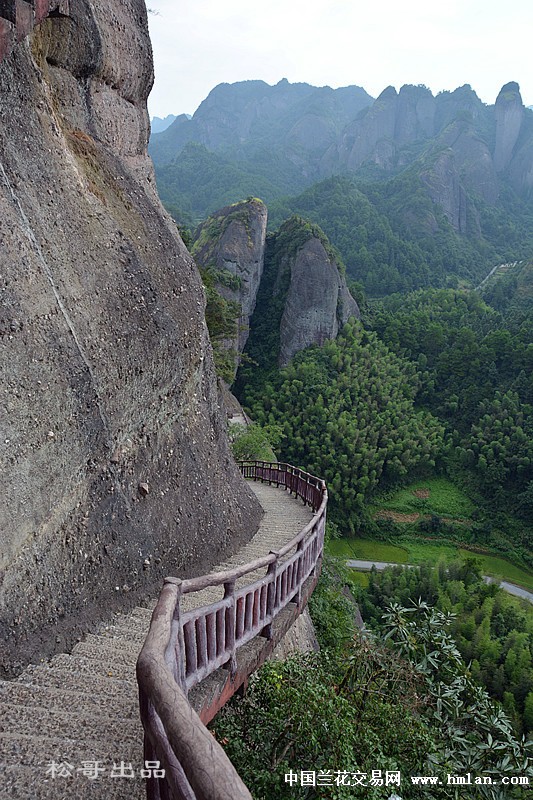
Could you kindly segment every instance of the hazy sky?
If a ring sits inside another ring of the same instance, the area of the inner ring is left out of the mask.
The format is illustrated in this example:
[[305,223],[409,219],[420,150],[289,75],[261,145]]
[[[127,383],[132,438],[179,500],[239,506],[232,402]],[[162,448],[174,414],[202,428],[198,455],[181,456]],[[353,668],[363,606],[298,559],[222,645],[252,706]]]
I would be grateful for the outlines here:
[[216,84],[257,78],[272,84],[286,77],[289,81],[331,86],[360,85],[375,98],[387,85],[425,84],[435,93],[469,83],[485,103],[493,104],[503,83],[514,80],[519,83],[525,105],[533,104],[533,72],[532,53],[533,3],[529,0],[375,0],[364,4],[353,0],[271,0],[263,4],[247,0],[147,0],[157,79],[148,102],[151,116],[193,112]]

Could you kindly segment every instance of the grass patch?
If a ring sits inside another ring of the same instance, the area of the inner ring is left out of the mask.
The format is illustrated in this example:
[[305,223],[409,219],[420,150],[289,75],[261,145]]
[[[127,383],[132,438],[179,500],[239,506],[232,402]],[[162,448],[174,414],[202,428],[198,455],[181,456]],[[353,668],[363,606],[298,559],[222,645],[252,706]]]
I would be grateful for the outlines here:
[[[533,591],[533,574],[524,569],[497,555],[481,554],[449,544],[442,544],[414,539],[401,539],[398,544],[394,544],[366,539],[352,539],[342,538],[330,541],[326,546],[327,552],[332,556],[346,560],[355,559],[417,565],[427,562],[437,563],[440,559],[474,558],[481,562],[483,574],[499,578]],[[361,577],[362,586],[366,579]],[[364,574],[354,570],[354,574]]]
[[403,542],[408,552],[408,563],[415,565],[419,565],[425,562],[432,562],[436,563],[443,558],[450,560],[457,557],[458,553],[458,548],[452,545],[421,541],[411,540]]
[[350,571],[349,580],[351,584],[355,584],[363,589],[367,589],[369,585],[370,577],[370,573],[367,571],[364,572],[353,569]]
[[469,519],[476,506],[465,493],[445,477],[433,477],[417,481],[391,494],[376,498],[371,507],[371,512],[374,513],[383,509],[406,514],[418,513],[422,515],[427,514],[434,514],[455,519]]
[[349,539],[343,538],[330,541],[327,545],[327,551],[332,555],[339,558],[369,560],[398,563],[409,563],[407,550],[403,547],[383,542],[364,539]]
[[487,554],[481,554],[460,548],[459,553],[462,558],[473,557],[481,562],[483,574],[500,578],[523,587],[533,592],[533,575],[526,570],[513,564],[504,558],[498,556]]

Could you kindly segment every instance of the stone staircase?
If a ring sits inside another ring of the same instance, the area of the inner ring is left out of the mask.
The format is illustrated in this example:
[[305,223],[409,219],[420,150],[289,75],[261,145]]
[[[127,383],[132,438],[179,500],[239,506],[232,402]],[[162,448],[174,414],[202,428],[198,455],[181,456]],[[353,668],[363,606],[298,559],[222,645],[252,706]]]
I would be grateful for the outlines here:
[[[118,614],[107,624],[102,625],[97,634],[90,634],[73,648],[72,653],[56,655],[49,662],[30,666],[14,681],[0,681],[0,800],[52,800],[98,798],[109,800],[140,800],[145,797],[142,725],[139,718],[135,664],[150,623],[151,609],[137,606],[127,615]],[[259,483],[251,483],[265,511],[262,524],[252,540],[230,559],[213,569],[217,571],[247,563],[284,545],[312,519],[312,511],[285,491]],[[188,604],[202,605],[213,598],[203,592],[184,597]]]

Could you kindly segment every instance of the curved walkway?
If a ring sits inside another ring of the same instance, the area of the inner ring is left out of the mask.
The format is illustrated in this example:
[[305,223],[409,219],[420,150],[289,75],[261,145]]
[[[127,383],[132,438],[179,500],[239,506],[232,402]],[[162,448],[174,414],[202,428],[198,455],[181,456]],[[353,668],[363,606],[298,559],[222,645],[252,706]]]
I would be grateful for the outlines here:
[[[128,614],[118,614],[95,635],[89,634],[67,654],[57,655],[47,663],[29,666],[16,681],[0,682],[0,797],[16,800],[66,800],[92,798],[106,800],[144,800],[146,789],[140,771],[143,767],[143,732],[139,717],[135,664],[148,630],[152,613],[151,608],[137,607]],[[313,511],[283,489],[259,483],[250,483],[266,512],[255,536],[230,559],[213,568],[218,571],[245,564],[286,544],[312,519]],[[182,598],[197,605],[212,602],[209,589]]]

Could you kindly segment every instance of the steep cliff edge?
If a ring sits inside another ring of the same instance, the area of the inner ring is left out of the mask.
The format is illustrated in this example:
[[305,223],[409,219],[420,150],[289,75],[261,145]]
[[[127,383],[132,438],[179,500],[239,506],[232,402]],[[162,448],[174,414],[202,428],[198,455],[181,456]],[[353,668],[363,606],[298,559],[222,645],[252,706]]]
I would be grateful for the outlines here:
[[496,138],[494,152],[494,166],[497,172],[501,172],[507,168],[512,158],[514,149],[519,136],[525,114],[525,110],[522,101],[518,84],[514,81],[503,86],[497,98],[494,111],[496,123]]
[[261,511],[232,463],[218,406],[213,363],[204,320],[204,297],[197,270],[156,197],[146,146],[149,128],[145,102],[152,82],[151,52],[143,0],[71,2],[70,18],[49,18],[0,65],[0,291],[0,435],[3,500],[0,509],[0,628],[5,672],[68,643],[84,628],[120,604],[131,604],[157,589],[164,574],[186,575],[209,567],[228,548],[233,549],[254,531]]

